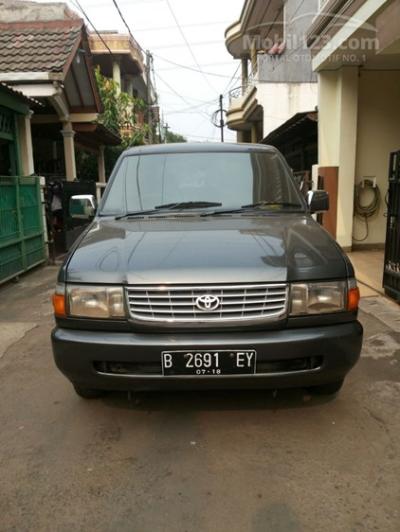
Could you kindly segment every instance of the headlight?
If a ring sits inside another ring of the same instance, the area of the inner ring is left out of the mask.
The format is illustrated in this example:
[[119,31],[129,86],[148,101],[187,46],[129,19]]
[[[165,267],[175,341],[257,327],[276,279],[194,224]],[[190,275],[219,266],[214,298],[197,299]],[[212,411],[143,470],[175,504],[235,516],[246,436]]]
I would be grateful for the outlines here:
[[67,285],[68,314],[73,317],[102,318],[121,318],[125,317],[125,310],[123,288],[119,287]]
[[312,314],[332,313],[347,310],[347,281],[335,281],[333,282],[294,283],[292,283],[290,293],[290,315],[294,316]]

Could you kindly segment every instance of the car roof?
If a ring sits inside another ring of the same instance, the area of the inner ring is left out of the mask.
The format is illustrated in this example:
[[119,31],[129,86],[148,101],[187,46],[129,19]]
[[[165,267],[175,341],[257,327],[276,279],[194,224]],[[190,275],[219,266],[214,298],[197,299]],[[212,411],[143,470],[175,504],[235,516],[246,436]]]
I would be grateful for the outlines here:
[[124,152],[124,156],[134,155],[149,154],[187,153],[214,152],[232,152],[236,153],[263,152],[275,153],[278,151],[274,147],[267,145],[244,143],[214,143],[189,142],[187,143],[177,143],[161,144],[147,145],[130,148]]

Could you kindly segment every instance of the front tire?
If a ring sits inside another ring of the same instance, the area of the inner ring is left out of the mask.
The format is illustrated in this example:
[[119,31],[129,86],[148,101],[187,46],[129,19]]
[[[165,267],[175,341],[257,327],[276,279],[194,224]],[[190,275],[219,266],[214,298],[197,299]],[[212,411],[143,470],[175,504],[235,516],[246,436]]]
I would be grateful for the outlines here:
[[336,381],[322,385],[321,385],[310,387],[310,392],[311,392],[318,395],[334,395],[338,393],[342,387],[344,382],[344,378]]
[[74,385],[75,392],[76,392],[79,397],[86,399],[96,399],[101,397],[105,395],[105,391],[97,389],[92,389],[86,388],[76,385]]

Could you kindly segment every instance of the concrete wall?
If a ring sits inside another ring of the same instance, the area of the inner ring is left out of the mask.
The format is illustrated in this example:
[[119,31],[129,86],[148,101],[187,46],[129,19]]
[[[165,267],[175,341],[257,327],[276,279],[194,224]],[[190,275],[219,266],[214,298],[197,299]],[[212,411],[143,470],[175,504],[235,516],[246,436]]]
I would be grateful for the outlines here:
[[317,95],[318,93],[317,84],[313,83],[259,83],[257,86],[257,99],[259,104],[263,106],[264,120],[264,127],[263,136],[266,136],[295,114],[304,111],[313,111],[317,104]]
[[44,3],[40,3],[28,1],[0,0],[0,22],[8,23],[12,22],[62,20],[68,18],[79,18],[78,15],[68,8],[67,3],[58,3],[54,2]]
[[[400,150],[400,71],[361,71],[359,79],[359,97],[357,149],[356,164],[356,182],[367,176],[375,176],[381,192],[382,200],[378,215],[370,219],[369,228],[369,237],[362,243],[371,244],[380,244],[385,242],[386,232],[386,206],[384,200],[388,187],[388,178],[389,156],[390,152]],[[354,236],[359,239],[365,236],[365,223],[356,218],[354,224]]]
[[260,81],[282,83],[280,82],[299,83],[308,83],[317,81],[317,76],[312,70],[310,51],[306,44],[305,35],[312,22],[318,9],[318,0],[286,0],[284,10],[285,23],[284,30],[284,39],[286,46],[284,53],[279,56],[272,56],[265,54],[258,56],[258,74]]

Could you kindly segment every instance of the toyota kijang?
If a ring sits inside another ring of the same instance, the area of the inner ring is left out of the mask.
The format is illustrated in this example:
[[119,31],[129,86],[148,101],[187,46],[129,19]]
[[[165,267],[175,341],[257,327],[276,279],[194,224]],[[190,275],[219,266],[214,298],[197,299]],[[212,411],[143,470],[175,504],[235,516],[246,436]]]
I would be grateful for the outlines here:
[[303,195],[282,155],[273,147],[248,144],[194,144],[189,143],[138,147],[125,151],[117,163],[96,212],[91,201],[80,204],[80,196],[71,197],[72,215],[91,220],[71,249],[60,270],[53,300],[56,324],[52,337],[55,362],[81,397],[92,398],[111,390],[240,389],[305,387],[319,393],[335,394],[341,387],[346,375],[359,358],[362,342],[362,327],[357,320],[359,293],[351,263],[340,247],[312,215],[329,209],[329,199],[325,191],[313,191]]

